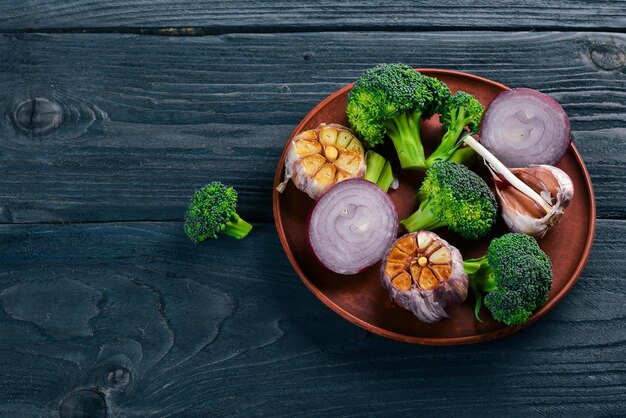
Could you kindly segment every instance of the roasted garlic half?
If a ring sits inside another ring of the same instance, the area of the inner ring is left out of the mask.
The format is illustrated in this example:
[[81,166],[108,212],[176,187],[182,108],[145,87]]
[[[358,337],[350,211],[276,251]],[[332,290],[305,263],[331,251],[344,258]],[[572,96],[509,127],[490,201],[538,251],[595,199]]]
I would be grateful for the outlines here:
[[383,261],[381,269],[381,281],[395,303],[416,315],[421,321],[429,323],[437,321],[448,316],[445,309],[449,305],[463,302],[467,298],[468,284],[468,278],[464,271],[462,257],[459,251],[437,235],[429,231],[420,231],[404,235],[396,240]]
[[294,137],[288,149],[285,161],[285,178],[276,189],[280,192],[284,190],[289,180],[293,180],[295,186],[316,200],[335,183],[351,178],[360,178],[364,176],[366,166],[363,146],[350,129],[339,124],[326,124],[322,123],[316,129],[305,131]]

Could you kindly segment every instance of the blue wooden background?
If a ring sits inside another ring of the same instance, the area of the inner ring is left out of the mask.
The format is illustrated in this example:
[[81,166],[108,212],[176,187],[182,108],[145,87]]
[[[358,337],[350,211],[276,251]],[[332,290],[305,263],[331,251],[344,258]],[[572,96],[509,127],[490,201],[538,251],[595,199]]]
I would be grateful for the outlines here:
[[[0,0],[0,417],[91,416],[597,416],[626,415],[626,200],[623,193],[626,167],[626,1],[486,1],[266,1],[116,0],[108,1]],[[592,175],[598,207],[597,233],[590,260],[578,283],[557,307],[532,326],[506,338],[473,346],[422,347],[386,340],[351,325],[324,307],[300,282],[283,253],[272,221],[271,185],[278,158],[290,131],[316,103],[376,63],[389,61],[470,72],[513,86],[537,88],[557,99],[571,117],[574,139]],[[195,246],[184,237],[181,220],[192,191],[215,178],[240,190],[240,214],[255,225],[252,235],[241,242],[228,238]]]

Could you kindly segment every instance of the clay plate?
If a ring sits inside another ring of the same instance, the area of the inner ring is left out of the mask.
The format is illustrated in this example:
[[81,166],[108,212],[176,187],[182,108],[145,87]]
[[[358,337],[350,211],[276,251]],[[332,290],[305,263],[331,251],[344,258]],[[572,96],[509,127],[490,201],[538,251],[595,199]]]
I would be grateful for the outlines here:
[[[333,122],[348,126],[345,109],[351,84],[332,94],[313,109],[294,130],[278,163],[274,181],[273,204],[275,221],[280,240],[288,259],[303,282],[325,305],[349,321],[369,331],[389,338],[417,344],[440,345],[475,343],[504,336],[532,323],[549,311],[574,285],[588,259],[595,229],[595,205],[590,177],[580,156],[573,143],[558,166],[570,175],[575,187],[575,197],[559,224],[539,241],[540,246],[552,258],[554,279],[548,302],[534,314],[526,324],[518,327],[508,327],[495,321],[484,307],[480,313],[483,323],[476,321],[473,314],[474,298],[470,295],[465,303],[448,308],[449,318],[433,324],[422,323],[409,312],[393,304],[379,280],[380,263],[365,272],[349,277],[331,272],[315,260],[306,242],[306,218],[314,202],[305,194],[294,187],[292,181],[281,195],[275,188],[282,179],[286,149],[290,139],[302,131],[314,128],[323,122]],[[506,86],[487,79],[455,71],[428,69],[419,69],[423,74],[438,78],[447,84],[453,92],[463,90],[473,94],[486,107]],[[421,172],[400,171],[396,165],[393,172],[400,174],[400,187],[390,193],[401,220],[418,208],[415,193],[423,177]],[[490,235],[479,241],[464,240],[446,230],[435,231],[459,249],[465,258],[477,257],[484,254],[491,239],[508,231],[501,218]],[[427,155],[442,135],[442,129],[436,117],[422,124],[422,136]],[[472,169],[482,170],[476,163]],[[384,152],[387,157],[393,154]]]

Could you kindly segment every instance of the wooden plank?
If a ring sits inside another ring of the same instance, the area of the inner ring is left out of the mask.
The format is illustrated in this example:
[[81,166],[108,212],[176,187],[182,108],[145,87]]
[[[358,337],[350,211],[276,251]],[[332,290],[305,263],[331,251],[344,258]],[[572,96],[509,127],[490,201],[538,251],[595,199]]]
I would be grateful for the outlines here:
[[351,325],[323,306],[299,281],[283,253],[271,224],[257,224],[251,236],[240,242],[229,237],[195,246],[185,238],[180,223],[132,223],[64,225],[0,225],[0,376],[0,413],[4,416],[46,416],[60,408],[65,412],[84,409],[92,416],[105,409],[112,416],[172,415],[225,416],[237,414],[260,416],[340,415],[397,416],[433,415],[462,416],[481,414],[500,416],[559,415],[621,415],[626,407],[625,258],[626,221],[600,221],[590,261],[578,283],[559,305],[531,327],[495,342],[459,347],[418,347],[379,338]]
[[112,0],[105,4],[84,0],[68,2],[49,0],[32,0],[18,3],[10,0],[1,0],[0,29],[89,28],[106,28],[120,30],[136,28],[164,28],[157,33],[182,35],[231,31],[320,31],[382,29],[404,30],[453,28],[466,29],[502,29],[506,30],[529,29],[607,28],[622,29],[626,27],[626,2],[622,0],[574,1],[556,0],[549,3],[538,0],[510,0],[495,2],[488,0],[452,0],[444,2],[403,0],[390,3],[370,0],[341,2],[326,0],[294,2],[286,0],[263,1],[255,0],[226,1],[222,0],[185,1],[165,0]]
[[588,165],[594,181],[599,217],[624,218],[626,207],[621,187],[626,171],[624,151],[626,142],[626,90],[624,80],[626,34],[500,33],[443,32],[439,33],[376,33],[254,34],[175,38],[111,34],[13,34],[0,36],[0,111],[0,222],[59,222],[153,220],[180,220],[193,190],[214,178],[233,184],[241,193],[241,216],[263,221],[271,220],[271,187],[276,164],[288,135],[303,116],[328,94],[357,78],[364,69],[381,62],[400,61],[419,67],[437,67],[461,70],[490,78],[512,86],[525,86],[545,91],[562,103],[571,118],[575,142]]

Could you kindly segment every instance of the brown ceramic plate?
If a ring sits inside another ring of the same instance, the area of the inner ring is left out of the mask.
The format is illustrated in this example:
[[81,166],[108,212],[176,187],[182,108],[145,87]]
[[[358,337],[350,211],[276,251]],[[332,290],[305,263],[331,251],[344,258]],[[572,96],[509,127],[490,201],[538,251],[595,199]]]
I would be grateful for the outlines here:
[[[475,320],[473,311],[474,299],[470,294],[464,304],[447,308],[450,317],[433,324],[422,323],[409,312],[393,304],[379,280],[380,263],[362,273],[351,276],[344,276],[332,272],[316,261],[308,246],[306,236],[306,223],[313,201],[290,182],[282,195],[275,190],[283,176],[285,153],[290,140],[299,132],[317,127],[322,122],[348,125],[345,113],[348,94],[352,86],[348,85],[332,94],[313,109],[294,130],[278,163],[274,181],[273,206],[276,225],[280,240],[290,262],[306,286],[328,307],[349,321],[371,332],[394,339],[417,344],[442,345],[473,343],[493,339],[512,333],[535,321],[551,309],[572,287],[581,273],[589,255],[595,229],[595,205],[590,177],[582,160],[573,143],[558,166],[570,175],[575,187],[575,196],[559,224],[538,242],[553,262],[554,279],[547,303],[536,312],[524,326],[508,327],[493,320],[486,308],[481,310],[482,323]],[[496,82],[469,74],[449,70],[419,69],[421,73],[438,78],[447,84],[453,92],[463,90],[473,94],[485,106],[507,87]],[[401,220],[417,209],[415,193],[424,175],[417,172],[399,171],[396,165],[394,172],[400,175],[400,187],[390,193]],[[484,254],[491,239],[508,231],[500,219],[490,236],[478,241],[467,241],[443,229],[436,232],[459,249],[465,258],[477,257]],[[443,133],[437,117],[424,123],[422,127],[422,136],[427,154]]]

